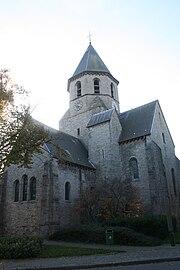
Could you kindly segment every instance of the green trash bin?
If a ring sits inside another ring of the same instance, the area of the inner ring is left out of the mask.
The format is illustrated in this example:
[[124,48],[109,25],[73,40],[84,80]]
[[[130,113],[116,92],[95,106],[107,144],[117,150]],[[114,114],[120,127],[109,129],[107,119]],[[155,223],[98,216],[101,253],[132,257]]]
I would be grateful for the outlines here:
[[113,243],[114,245],[114,234],[112,229],[107,229],[106,232],[106,244],[112,245]]

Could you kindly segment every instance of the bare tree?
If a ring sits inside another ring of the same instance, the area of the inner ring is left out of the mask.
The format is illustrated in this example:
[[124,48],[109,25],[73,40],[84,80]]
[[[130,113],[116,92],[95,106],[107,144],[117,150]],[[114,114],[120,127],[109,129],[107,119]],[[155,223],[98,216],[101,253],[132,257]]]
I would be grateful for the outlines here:
[[120,179],[112,179],[105,182],[102,182],[93,188],[87,188],[81,192],[80,198],[78,200],[76,204],[76,209],[82,217],[82,222],[90,222],[105,221],[113,219],[118,217],[131,216],[136,216],[141,214],[142,210],[140,198],[138,190],[128,181],[123,181]]

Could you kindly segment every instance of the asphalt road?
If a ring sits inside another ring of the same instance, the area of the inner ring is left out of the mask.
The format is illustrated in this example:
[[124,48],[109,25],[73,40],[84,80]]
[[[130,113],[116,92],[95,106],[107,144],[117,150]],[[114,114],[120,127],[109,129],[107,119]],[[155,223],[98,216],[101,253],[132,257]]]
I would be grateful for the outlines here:
[[145,264],[138,265],[122,266],[114,267],[96,268],[91,268],[91,270],[180,270],[180,261],[176,262],[159,263]]

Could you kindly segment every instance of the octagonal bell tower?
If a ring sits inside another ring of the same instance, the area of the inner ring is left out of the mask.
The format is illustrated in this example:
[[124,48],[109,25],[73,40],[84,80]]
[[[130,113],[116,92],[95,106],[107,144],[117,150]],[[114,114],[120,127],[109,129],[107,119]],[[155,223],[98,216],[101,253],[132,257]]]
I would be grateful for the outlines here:
[[68,81],[69,103],[69,109],[62,118],[59,123],[59,130],[74,136],[79,137],[83,140],[86,145],[87,139],[87,124],[91,116],[96,113],[110,109],[114,106],[119,113],[118,82],[112,75],[98,54],[93,47],[90,43],[82,58],[73,75]]

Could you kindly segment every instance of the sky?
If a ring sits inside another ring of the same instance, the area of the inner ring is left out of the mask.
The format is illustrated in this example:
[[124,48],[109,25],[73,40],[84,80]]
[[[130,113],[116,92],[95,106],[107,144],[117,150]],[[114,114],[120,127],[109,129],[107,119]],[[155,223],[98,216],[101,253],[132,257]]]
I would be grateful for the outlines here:
[[180,0],[175,0],[0,0],[0,68],[10,68],[14,82],[24,86],[26,90],[30,91],[30,101],[32,108],[32,116],[45,124],[58,129],[58,122],[69,106],[69,96],[67,90],[67,81],[73,74],[89,44],[89,33],[91,33],[91,43],[111,73],[119,82],[119,96],[121,112],[134,108],[158,99],[166,120],[176,147],[175,149],[177,157],[180,158],[180,139],[179,114],[180,104],[179,100],[180,80]]

